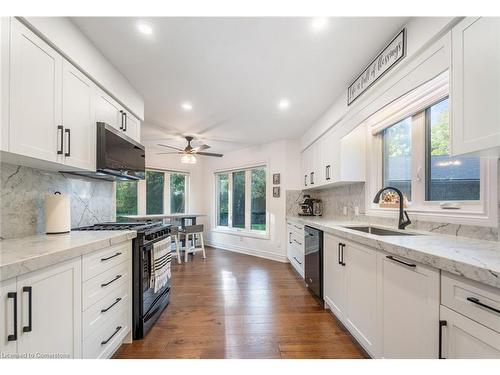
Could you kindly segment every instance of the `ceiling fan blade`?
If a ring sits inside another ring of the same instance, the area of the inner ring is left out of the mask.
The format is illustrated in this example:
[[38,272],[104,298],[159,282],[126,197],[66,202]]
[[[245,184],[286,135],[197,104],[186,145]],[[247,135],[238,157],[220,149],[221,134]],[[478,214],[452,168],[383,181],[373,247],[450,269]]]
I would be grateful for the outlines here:
[[155,153],[158,155],[169,154],[184,154],[184,152],[163,152],[159,153]]
[[162,144],[158,144],[158,146],[166,147],[167,148],[174,149],[178,151],[184,151],[183,149],[176,147]]
[[197,147],[192,150],[193,152],[198,153],[203,150],[205,150],[209,148],[210,148],[210,146],[205,144],[200,145],[202,146]]
[[202,152],[197,152],[196,155],[208,156],[215,157],[223,157],[223,154],[214,153]]

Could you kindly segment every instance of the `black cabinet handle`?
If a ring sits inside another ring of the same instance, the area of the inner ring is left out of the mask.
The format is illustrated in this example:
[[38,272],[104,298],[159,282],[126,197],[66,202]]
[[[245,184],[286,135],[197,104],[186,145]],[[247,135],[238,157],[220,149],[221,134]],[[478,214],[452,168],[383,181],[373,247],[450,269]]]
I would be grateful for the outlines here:
[[341,264],[342,266],[346,266],[346,263],[344,261],[344,250],[346,245],[342,243],[340,244],[341,248]]
[[58,156],[63,154],[64,134],[64,129],[62,125],[58,125],[60,126],[57,126],[58,132],[60,131],[60,147],[57,151]]
[[70,129],[65,129],[65,133],[67,134],[68,145],[67,143],[68,150],[65,154],[66,157],[69,157],[71,154],[71,136]]
[[341,265],[342,265],[341,256],[341,245],[342,244],[338,243],[338,264]]
[[303,244],[294,239],[293,242],[294,242],[301,246]]
[[330,172],[331,167],[332,166],[328,165],[326,167],[326,180],[330,180],[331,179]]
[[111,305],[106,308],[101,310],[101,313],[104,313],[111,309],[111,308],[121,301],[122,298],[120,297],[121,298],[117,298]]
[[123,129],[126,133],[127,129],[127,118],[128,120],[127,115],[127,114],[128,113],[124,112],[124,119],[125,117],[124,125],[124,129]]
[[119,332],[122,328],[121,326],[117,326],[115,330],[111,336],[107,339],[101,342],[101,345],[105,345]]
[[314,172],[311,172],[310,175],[310,184],[313,185],[314,185]]
[[122,275],[117,275],[115,278],[108,282],[100,285],[102,286],[100,287],[105,287],[111,284],[122,277]]
[[13,317],[14,333],[7,336],[7,340],[10,341],[16,341],[17,339],[17,292],[8,292],[7,294],[7,298],[12,298],[13,300],[13,312],[14,316]]
[[302,265],[302,264],[295,256],[293,257],[296,262],[300,265]]
[[411,268],[415,268],[416,266],[416,264],[414,264],[408,263],[393,257],[394,256],[388,255],[386,258],[398,263],[399,263]]
[[481,302],[478,298],[472,297],[467,297],[467,300],[482,307],[492,311],[498,314],[500,314],[500,310],[493,307],[487,305]]
[[439,339],[438,358],[441,359],[445,359],[442,355],[442,331],[443,327],[447,326],[447,321],[445,320],[440,320],[439,323]]
[[307,186],[307,175],[308,174],[304,175],[304,186]]
[[26,286],[24,287],[23,288],[23,293],[27,292],[28,294],[28,326],[24,326],[23,328],[23,332],[31,332],[32,330],[32,287],[30,286]]
[[124,129],[124,112],[121,110],[119,111],[121,115],[121,125],[119,129],[122,130]]
[[292,242],[291,237],[292,233],[290,231],[289,234],[289,244],[293,243]]
[[117,253],[111,256],[105,258],[101,258],[101,262],[104,261],[106,261],[116,257],[122,254],[121,252],[117,252]]

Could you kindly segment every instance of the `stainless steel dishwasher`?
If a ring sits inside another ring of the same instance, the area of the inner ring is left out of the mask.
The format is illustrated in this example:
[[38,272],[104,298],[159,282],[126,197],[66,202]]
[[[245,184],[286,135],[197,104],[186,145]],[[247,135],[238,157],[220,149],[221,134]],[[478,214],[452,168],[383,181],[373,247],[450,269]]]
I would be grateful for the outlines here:
[[305,281],[307,286],[318,298],[323,299],[323,232],[317,229],[305,225],[304,233],[305,237]]

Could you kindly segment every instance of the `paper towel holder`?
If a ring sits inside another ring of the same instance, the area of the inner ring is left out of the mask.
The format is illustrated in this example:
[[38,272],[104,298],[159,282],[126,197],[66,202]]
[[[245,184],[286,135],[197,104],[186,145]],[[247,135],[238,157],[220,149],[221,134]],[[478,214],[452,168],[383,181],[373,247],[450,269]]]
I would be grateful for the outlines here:
[[58,234],[67,233],[71,231],[70,204],[68,197],[63,195],[60,191],[55,191],[54,193],[48,196],[45,201],[45,218],[46,234]]

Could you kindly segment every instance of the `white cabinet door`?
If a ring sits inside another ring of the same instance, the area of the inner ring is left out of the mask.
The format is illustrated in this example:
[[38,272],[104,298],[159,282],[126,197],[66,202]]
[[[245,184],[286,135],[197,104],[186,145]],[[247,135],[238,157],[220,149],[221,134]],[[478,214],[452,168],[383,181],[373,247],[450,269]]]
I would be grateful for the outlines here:
[[71,166],[87,170],[95,170],[95,145],[96,141],[95,108],[95,84],[85,76],[71,64],[65,60],[63,63],[63,119],[62,123],[64,128],[64,163]]
[[452,119],[452,154],[460,154],[500,147],[500,108],[499,104],[500,92],[500,19],[496,17],[468,17],[458,24],[452,29],[452,91],[451,99]]
[[380,357],[380,345],[379,341],[377,309],[377,251],[357,244],[347,243],[344,250],[344,260],[346,272],[346,290],[345,323],[351,332],[370,355],[374,357]]
[[9,151],[31,157],[54,162],[59,160],[58,152],[62,146],[59,142],[61,133],[57,125],[61,125],[62,107],[62,85],[61,81],[62,73],[62,57],[53,49],[16,19],[12,19],[11,38],[10,75],[10,102]]
[[341,255],[341,248],[342,240],[327,233],[324,233],[324,247],[323,251],[324,257],[324,298],[327,305],[337,317],[342,321],[344,320],[345,310],[345,268],[343,265]]
[[19,301],[19,311],[18,328],[19,334],[18,349],[19,353],[61,353],[73,358],[81,357],[81,258],[76,259],[18,277],[17,282],[17,290]]
[[302,169],[302,189],[306,189],[310,187],[309,178],[310,180],[310,174],[309,176],[310,170],[310,161],[311,149],[309,146],[309,148],[303,151],[301,155]]
[[124,130],[124,134],[131,138],[140,143],[140,121],[134,116],[128,112],[126,112],[124,127],[123,132]]
[[98,90],[98,96],[96,108],[96,122],[103,122],[108,124],[119,130],[123,130],[124,115],[122,116],[123,111],[120,105],[102,90]]
[[365,167],[366,133],[366,127],[363,123],[346,135],[340,140],[338,150],[341,163],[339,167],[339,180],[346,182],[350,182],[365,181]]
[[16,327],[17,317],[17,307],[16,302],[18,298],[15,279],[11,279],[0,282],[0,353],[17,353],[18,332]]
[[382,299],[380,304],[382,320],[383,354],[384,358],[438,358],[438,347],[439,333],[437,328],[439,324],[439,293],[440,289],[439,270],[424,266],[399,257],[378,253],[382,283]]
[[446,307],[441,305],[440,316],[441,320],[447,323],[442,329],[443,340],[442,343],[442,357],[450,359],[500,359],[500,334]]

